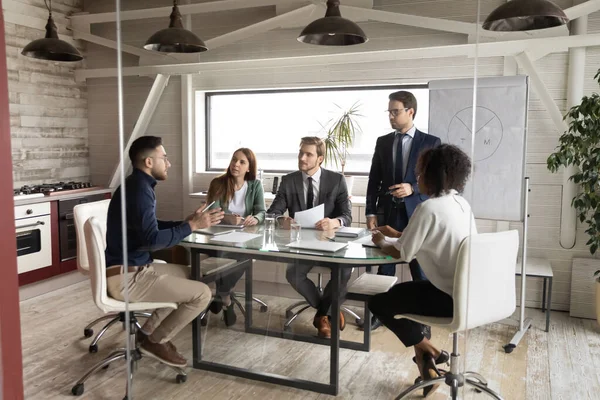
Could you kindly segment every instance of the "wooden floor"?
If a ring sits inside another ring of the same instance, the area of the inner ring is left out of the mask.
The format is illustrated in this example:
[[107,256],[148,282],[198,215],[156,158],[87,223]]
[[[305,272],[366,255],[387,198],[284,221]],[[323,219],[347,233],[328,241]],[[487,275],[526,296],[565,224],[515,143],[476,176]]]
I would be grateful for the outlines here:
[[[521,399],[533,400],[562,399],[600,399],[600,334],[595,321],[570,318],[567,313],[553,312],[550,333],[543,332],[544,318],[540,310],[526,310],[534,320],[534,325],[512,354],[505,354],[501,346],[509,341],[516,329],[508,324],[494,324],[471,331],[461,339],[461,351],[466,369],[481,372],[489,381],[490,387],[500,392],[506,400]],[[120,327],[114,327],[100,342],[98,354],[88,354],[89,339],[83,339],[82,330],[87,323],[101,314],[93,304],[88,283],[82,282],[72,286],[21,302],[25,398],[45,400],[73,398],[69,390],[84,372],[114,348],[123,345],[125,336]],[[210,360],[324,382],[329,376],[329,347],[242,333],[243,319],[238,311],[238,323],[228,330],[218,316],[213,315],[207,329],[204,358]],[[172,399],[327,399],[335,397],[190,369],[186,384],[175,384],[173,370],[145,357],[134,375],[134,398],[167,400]],[[340,350],[340,399],[392,399],[412,382],[417,374],[411,351],[404,348],[393,334],[383,327],[373,333],[371,353]],[[82,399],[121,399],[124,395],[125,367],[122,363],[100,372],[88,379]],[[273,296],[263,296],[271,308],[264,314],[254,313],[257,325],[281,327],[284,308],[294,300]],[[187,327],[179,334],[174,343],[185,356],[191,359],[191,328]],[[434,329],[432,341],[445,349],[451,349],[450,332]],[[314,329],[310,326],[311,312],[295,322],[295,330],[312,333]],[[362,332],[350,323],[341,336],[348,340],[360,340]],[[469,389],[461,393],[461,398],[488,398]],[[444,387],[432,399],[446,399],[449,392]]]

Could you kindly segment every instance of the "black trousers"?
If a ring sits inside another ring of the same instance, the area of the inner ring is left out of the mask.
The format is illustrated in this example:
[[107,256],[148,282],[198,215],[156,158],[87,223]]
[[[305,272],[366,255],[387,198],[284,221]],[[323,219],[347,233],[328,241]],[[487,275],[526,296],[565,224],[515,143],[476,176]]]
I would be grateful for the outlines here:
[[333,296],[336,295],[340,298],[340,305],[343,300],[347,292],[347,285],[352,273],[351,268],[342,268],[340,272],[341,277],[340,288],[340,292],[336,294],[332,293],[332,285],[330,280],[325,287],[321,295],[312,280],[308,278],[308,274],[315,265],[295,264],[288,264],[286,271],[286,279],[295,290],[305,298],[312,307],[317,309],[316,317],[323,316],[331,316],[331,305],[333,300]]
[[221,276],[215,281],[216,287],[216,294],[221,296],[227,296],[234,288],[237,283],[245,273],[245,269],[238,269],[240,270],[235,270],[231,272]]
[[414,346],[422,341],[425,336],[424,331],[425,325],[404,318],[395,320],[394,316],[398,314],[414,314],[426,316],[453,317],[453,301],[451,296],[437,288],[428,281],[412,281],[398,284],[394,286],[387,292],[373,296],[369,302],[368,306],[371,312],[389,329],[399,338],[406,347]]

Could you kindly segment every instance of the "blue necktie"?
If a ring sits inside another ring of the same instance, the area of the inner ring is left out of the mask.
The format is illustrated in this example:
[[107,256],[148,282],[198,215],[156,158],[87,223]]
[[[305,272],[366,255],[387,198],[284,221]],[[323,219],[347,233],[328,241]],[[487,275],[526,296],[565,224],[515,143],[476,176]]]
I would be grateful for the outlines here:
[[395,170],[395,184],[403,183],[403,160],[402,151],[403,141],[404,135],[400,133],[397,133],[398,137],[398,141],[396,149]]

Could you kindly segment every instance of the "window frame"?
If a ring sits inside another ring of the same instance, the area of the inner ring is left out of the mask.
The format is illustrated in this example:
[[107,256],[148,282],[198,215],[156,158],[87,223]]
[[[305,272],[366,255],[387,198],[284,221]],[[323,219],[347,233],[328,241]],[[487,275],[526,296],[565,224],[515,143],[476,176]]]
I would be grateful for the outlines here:
[[[279,93],[325,92],[334,91],[340,91],[385,90],[395,91],[417,89],[429,89],[428,83],[415,83],[411,84],[390,85],[388,84],[382,85],[354,86],[337,86],[298,88],[257,89],[241,90],[213,91],[204,91],[204,110],[205,116],[204,121],[205,141],[205,149],[204,172],[211,173],[218,172],[222,172],[224,168],[211,167],[211,122],[210,109],[212,96],[227,95],[252,94]],[[263,169],[263,173],[278,174],[288,174],[296,170],[285,170]],[[353,172],[349,171],[345,173],[354,176],[368,176],[369,172]]]

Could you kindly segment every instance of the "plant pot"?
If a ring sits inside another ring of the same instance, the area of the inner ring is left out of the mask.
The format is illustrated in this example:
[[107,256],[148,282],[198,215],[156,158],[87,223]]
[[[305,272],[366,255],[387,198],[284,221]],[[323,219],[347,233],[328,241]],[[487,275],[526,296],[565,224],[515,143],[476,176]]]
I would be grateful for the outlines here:
[[597,280],[595,280],[596,294],[595,298],[596,312],[596,318],[599,325],[600,325],[600,282]]
[[352,196],[352,193],[354,181],[355,176],[348,176],[344,175],[348,191],[349,196]]

